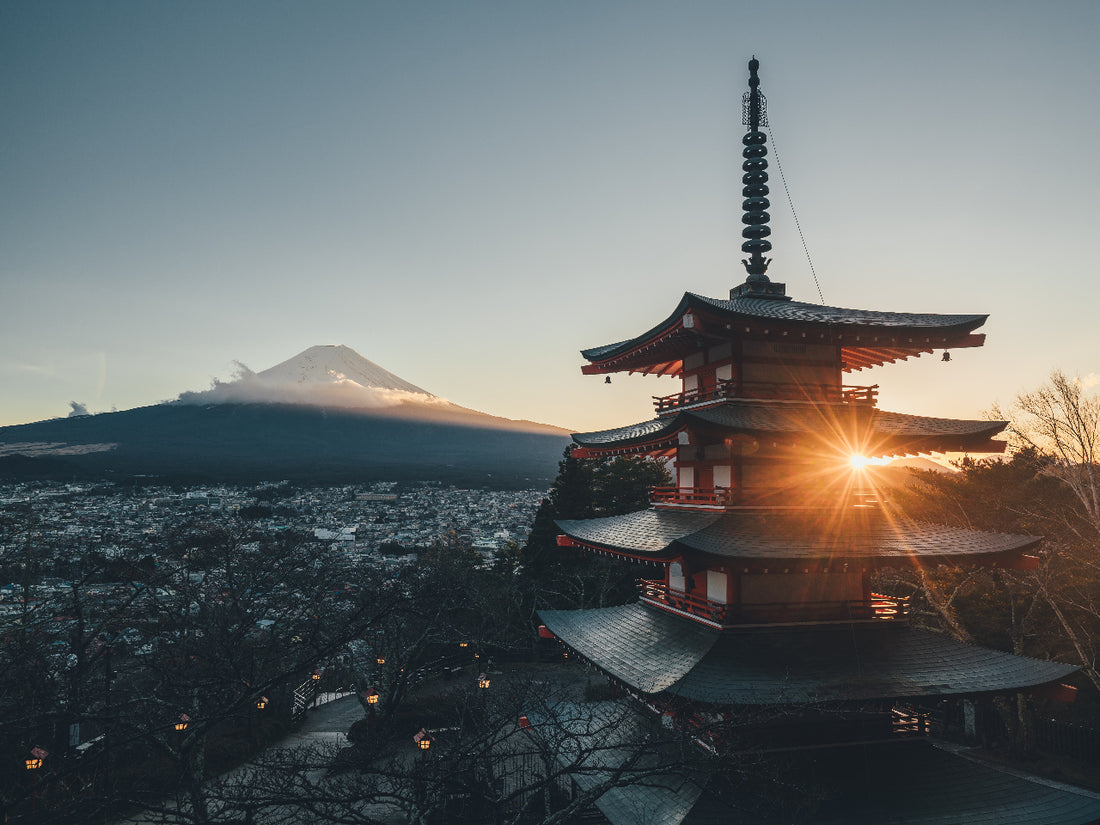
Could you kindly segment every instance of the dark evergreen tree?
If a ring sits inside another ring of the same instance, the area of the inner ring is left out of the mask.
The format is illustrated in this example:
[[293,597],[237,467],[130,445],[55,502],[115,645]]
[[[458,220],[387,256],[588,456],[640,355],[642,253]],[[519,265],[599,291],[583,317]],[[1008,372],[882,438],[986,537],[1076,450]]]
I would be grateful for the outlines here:
[[627,456],[608,459],[577,459],[567,449],[559,466],[559,473],[536,514],[528,541],[517,557],[521,568],[521,582],[532,611],[539,606],[584,607],[626,601],[633,593],[637,569],[634,565],[557,545],[558,528],[555,520],[580,519],[624,514],[648,507],[650,488],[671,484],[671,477],[664,460],[639,456]]

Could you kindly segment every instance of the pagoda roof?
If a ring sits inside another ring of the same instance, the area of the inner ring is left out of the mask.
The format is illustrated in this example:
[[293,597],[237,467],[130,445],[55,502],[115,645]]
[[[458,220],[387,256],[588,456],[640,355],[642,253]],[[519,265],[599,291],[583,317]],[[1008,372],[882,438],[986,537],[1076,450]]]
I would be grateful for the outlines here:
[[[926,741],[910,741],[880,748],[838,748],[818,755],[817,765],[827,765],[828,791],[809,821],[810,825],[849,825],[854,822],[888,822],[892,825],[1001,825],[1012,823],[1032,825],[1086,825],[1100,821],[1100,794],[1057,782],[1052,782],[978,760]],[[682,825],[702,825],[706,820],[687,819]]]
[[615,607],[572,611],[539,611],[540,619],[559,640],[604,672],[647,696],[662,694],[715,705],[793,705],[904,698],[933,698],[1026,689],[1060,680],[1079,669],[1071,665],[1015,655],[960,642],[934,632],[897,624],[760,628],[720,631],[639,603]]
[[632,452],[670,447],[681,430],[703,428],[742,433],[810,433],[825,437],[841,428],[846,432],[853,415],[868,416],[861,453],[869,457],[920,452],[997,452],[1001,446],[988,440],[1008,426],[1004,421],[970,420],[928,417],[883,411],[877,408],[795,401],[745,400],[727,400],[719,404],[689,408],[645,422],[601,431],[573,434],[574,443],[597,452]]
[[557,525],[571,539],[594,548],[657,561],[671,560],[691,550],[748,563],[875,563],[880,565],[942,562],[953,563],[1009,563],[1040,543],[1041,537],[987,532],[927,523],[883,513],[847,509],[799,508],[769,510],[761,508],[715,513],[657,509],[642,510],[623,515],[583,520],[558,520]]
[[[583,370],[592,374],[624,370],[670,374],[678,373],[683,356],[698,350],[698,337],[710,334],[722,338],[732,337],[729,331],[765,335],[778,331],[797,331],[842,344],[846,371],[906,359],[937,348],[981,346],[985,336],[970,334],[986,322],[988,315],[909,313],[848,309],[793,301],[741,296],[728,299],[717,299],[686,292],[674,311],[664,321],[638,336],[614,343],[582,350],[581,355],[592,363]],[[691,316],[690,326],[685,326],[685,316]]]
[[[1100,794],[975,759],[953,745],[911,739],[856,747],[834,747],[814,751],[806,765],[812,785],[801,794],[817,803],[798,820],[809,825],[849,825],[854,822],[882,822],[894,825],[994,825],[1089,825],[1100,820]],[[567,770],[582,792],[611,784],[593,803],[611,825],[748,825],[778,814],[774,777],[753,770],[767,770],[766,764],[742,764],[740,781],[733,791],[717,765],[704,762],[685,763],[647,737],[648,720],[602,703],[560,703],[549,708],[528,710],[533,735],[547,743],[559,766]],[[801,793],[788,788],[783,794]]]

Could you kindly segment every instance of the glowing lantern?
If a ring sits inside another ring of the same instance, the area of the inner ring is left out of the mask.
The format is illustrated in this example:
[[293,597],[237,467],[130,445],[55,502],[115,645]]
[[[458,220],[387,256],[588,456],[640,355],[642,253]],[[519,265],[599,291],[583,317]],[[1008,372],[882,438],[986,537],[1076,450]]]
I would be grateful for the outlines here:
[[40,747],[33,747],[30,753],[30,757],[25,760],[25,766],[27,770],[35,770],[41,768],[44,759],[49,753]]

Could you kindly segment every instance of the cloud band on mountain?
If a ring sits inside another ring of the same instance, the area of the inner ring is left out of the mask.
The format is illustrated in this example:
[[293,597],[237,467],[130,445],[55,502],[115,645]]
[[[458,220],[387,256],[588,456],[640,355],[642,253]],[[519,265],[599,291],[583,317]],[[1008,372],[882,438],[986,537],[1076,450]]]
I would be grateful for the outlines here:
[[255,373],[242,363],[236,361],[236,377],[227,383],[214,378],[210,389],[202,391],[184,391],[177,399],[178,403],[202,405],[211,404],[284,404],[353,409],[393,407],[406,404],[451,406],[449,401],[430,394],[363,385],[335,371],[328,371],[327,380],[295,381]]

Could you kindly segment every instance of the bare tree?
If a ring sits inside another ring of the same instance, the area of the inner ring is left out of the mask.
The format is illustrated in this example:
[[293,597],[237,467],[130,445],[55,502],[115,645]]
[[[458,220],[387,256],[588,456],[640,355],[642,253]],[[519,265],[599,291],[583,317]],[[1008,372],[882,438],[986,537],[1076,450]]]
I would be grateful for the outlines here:
[[408,703],[430,721],[419,737],[430,740],[430,748],[421,750],[412,742],[417,723],[405,718],[404,728],[390,727],[390,738],[369,748],[337,750],[312,747],[267,752],[261,761],[229,778],[218,787],[218,809],[230,813],[251,809],[252,822],[275,825],[287,822],[341,823],[345,825],[376,825],[383,822],[491,822],[500,825],[559,825],[613,790],[639,785],[675,793],[687,780],[689,764],[681,739],[624,701],[585,701],[576,682],[576,669],[537,672],[521,667],[506,677],[496,674],[491,689],[465,683],[442,691],[440,682],[426,687]]
[[1100,395],[1089,392],[1087,382],[1055,370],[1044,384],[1034,391],[1021,393],[1008,409],[993,408],[994,415],[1011,420],[1011,433],[1015,447],[1030,449],[1043,458],[1042,473],[1060,482],[1071,495],[1075,506],[1051,513],[1062,535],[1047,544],[1046,562],[1038,580],[1038,594],[1058,622],[1090,680],[1100,690],[1100,674],[1095,640],[1100,621]]
[[1049,460],[1044,471],[1061,481],[1073,494],[1079,503],[1085,520],[1092,529],[1089,539],[1095,541],[1100,534],[1100,402],[1100,395],[1087,393],[1085,382],[1078,377],[1071,378],[1056,369],[1044,385],[1033,391],[1020,394],[1006,411],[995,406],[993,413],[1000,418],[1007,415],[1016,446],[1030,446]]
[[[67,589],[27,590],[22,616],[0,628],[0,742],[26,752],[34,744],[45,745],[51,756],[33,788],[21,775],[0,783],[0,802],[22,811],[36,804],[36,821],[71,821],[77,811],[87,822],[140,808],[164,821],[201,823],[223,821],[208,795],[209,776],[243,757],[258,744],[260,697],[271,702],[264,715],[290,720],[294,689],[319,667],[340,657],[348,641],[381,621],[400,599],[373,576],[358,575],[353,583],[322,545],[288,533],[268,534],[231,521],[189,523],[149,538],[158,562],[145,568],[128,567],[126,579],[105,584],[103,570],[73,579]],[[81,742],[98,733],[88,749],[65,748],[67,727],[79,723]],[[38,682],[17,677],[28,667]],[[23,552],[23,540],[12,551]]]

